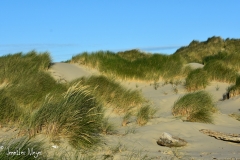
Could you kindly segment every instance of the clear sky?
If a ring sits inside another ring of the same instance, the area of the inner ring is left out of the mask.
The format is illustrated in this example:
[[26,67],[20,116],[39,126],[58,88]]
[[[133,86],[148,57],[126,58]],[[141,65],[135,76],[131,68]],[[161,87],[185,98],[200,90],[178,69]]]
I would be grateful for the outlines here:
[[91,52],[101,50],[119,51],[137,48],[147,52],[156,53],[173,53],[181,46],[187,45],[193,40],[204,41],[213,36],[220,36],[223,38],[240,38],[240,0],[143,0],[47,0],[0,0],[0,56],[11,53],[22,52],[27,52],[31,50],[35,50],[41,52],[47,51],[51,53],[54,62],[71,59],[72,56],[85,51]]

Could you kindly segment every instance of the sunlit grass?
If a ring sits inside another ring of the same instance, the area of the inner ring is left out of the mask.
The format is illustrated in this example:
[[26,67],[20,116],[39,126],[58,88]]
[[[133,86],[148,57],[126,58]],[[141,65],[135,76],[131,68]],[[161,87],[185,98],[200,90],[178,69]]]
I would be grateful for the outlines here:
[[202,69],[194,69],[196,70],[192,70],[188,75],[186,79],[186,83],[185,86],[188,91],[194,91],[202,89],[205,89],[206,87],[209,83],[208,76],[207,72]]
[[78,83],[69,88],[67,92],[60,98],[55,99],[52,97],[47,98],[45,102],[40,109],[36,111],[32,118],[31,128],[34,128],[35,133],[40,132],[49,135],[54,139],[61,137],[68,139],[70,144],[76,148],[88,148],[98,144],[101,140],[99,135],[102,131],[101,132],[101,127],[103,120],[103,113],[102,106],[99,105],[86,87],[81,85]]
[[[92,76],[88,78],[81,78],[81,84],[89,86],[93,94],[99,102],[101,102],[104,106],[109,108],[113,108],[115,112],[120,113],[124,113],[129,111],[138,108],[144,104],[146,100],[145,99],[139,91],[127,89],[122,86],[118,82],[113,79],[103,76]],[[74,82],[78,81],[80,80],[76,80]]]
[[191,122],[195,122],[212,123],[213,121],[212,113],[216,111],[216,109],[214,106],[212,98],[210,94],[204,91],[197,91],[199,92],[189,93],[180,98],[175,102],[173,107],[172,110],[172,114],[175,116],[181,116],[185,118],[186,118],[186,120]]
[[46,71],[51,63],[51,59],[49,53],[39,53],[32,51],[25,54],[22,53],[12,54],[0,57],[0,83],[3,87],[0,87],[1,97],[0,106],[2,110],[1,115],[1,122],[11,122],[17,124],[21,126],[27,126],[30,115],[33,110],[40,107],[44,100],[46,95],[49,93],[62,94],[66,89],[66,87],[60,84],[57,84],[55,80]]
[[117,54],[113,52],[107,51],[106,52],[102,51],[95,52],[90,54],[90,53],[85,52],[81,54],[74,56],[71,61],[73,63],[77,63],[85,65],[89,67],[97,69],[103,74],[110,76],[116,77],[121,79],[138,80],[150,81],[159,80],[160,78],[169,79],[183,75],[183,66],[184,60],[178,55],[173,55],[151,54],[153,55],[143,53],[139,51],[135,50],[130,50],[132,51],[128,51],[122,52]]
[[234,83],[236,79],[237,75],[237,70],[236,70],[232,68],[227,67],[223,61],[218,61],[219,60],[215,61],[211,61],[204,66],[204,70],[207,71],[208,76],[211,81],[217,81],[221,82]]

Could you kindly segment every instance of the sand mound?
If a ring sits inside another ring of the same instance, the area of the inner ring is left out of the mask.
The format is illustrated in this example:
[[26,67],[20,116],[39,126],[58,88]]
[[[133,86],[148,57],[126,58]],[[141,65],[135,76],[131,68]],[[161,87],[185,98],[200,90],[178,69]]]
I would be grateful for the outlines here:
[[194,69],[201,68],[205,67],[204,66],[203,64],[197,63],[189,63],[185,65],[188,66],[189,66]]
[[78,64],[61,63],[55,63],[50,67],[49,71],[54,78],[58,81],[63,82],[68,82],[76,79],[82,77],[86,77],[90,76],[94,74],[98,74],[99,73],[95,70],[90,70],[84,66],[76,65]]

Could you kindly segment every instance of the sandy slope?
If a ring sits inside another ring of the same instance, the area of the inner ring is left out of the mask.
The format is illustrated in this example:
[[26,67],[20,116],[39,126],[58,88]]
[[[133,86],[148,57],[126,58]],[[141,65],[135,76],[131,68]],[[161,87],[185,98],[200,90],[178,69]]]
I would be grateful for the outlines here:
[[94,74],[98,74],[99,73],[95,70],[91,70],[84,66],[76,65],[78,64],[61,63],[55,63],[50,67],[49,71],[57,81],[66,81],[64,82],[68,81],[68,82],[81,77],[86,77],[90,76]]

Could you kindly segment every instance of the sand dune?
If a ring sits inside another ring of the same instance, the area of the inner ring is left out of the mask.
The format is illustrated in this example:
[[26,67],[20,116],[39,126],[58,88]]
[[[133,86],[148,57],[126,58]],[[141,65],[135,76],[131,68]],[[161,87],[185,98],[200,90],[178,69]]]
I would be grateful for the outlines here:
[[[172,116],[171,109],[175,101],[180,97],[187,93],[182,85],[178,86],[179,93],[177,95],[170,84],[162,85],[164,82],[159,82],[160,86],[156,91],[150,83],[130,82],[121,82],[126,88],[141,90],[142,93],[158,110],[156,117],[148,122],[146,126],[140,127],[133,122],[126,127],[121,127],[121,116],[109,112],[108,115],[110,119],[108,119],[118,127],[119,132],[124,132],[129,128],[135,128],[136,132],[125,136],[111,135],[105,135],[107,146],[114,146],[119,143],[123,146],[122,151],[114,155],[114,159],[122,159],[129,152],[133,153],[139,151],[143,155],[145,154],[156,159],[182,158],[183,159],[221,159],[240,158],[240,144],[218,140],[212,137],[205,135],[198,130],[203,129],[208,129],[222,132],[239,134],[240,128],[240,122],[227,115],[235,112],[239,112],[240,96],[224,101],[219,101],[229,85],[226,83],[212,82],[205,90],[211,93],[219,111],[214,114],[214,124],[205,124],[201,123],[185,122]],[[58,75],[69,81],[84,76],[89,76],[96,72],[89,70],[84,67],[71,64],[57,63],[51,67],[52,74]],[[156,142],[163,131],[179,137],[187,141],[188,142],[187,146],[180,148],[171,148],[159,146]],[[193,68],[202,68],[203,65],[196,63],[189,64]]]
[[53,76],[56,80],[68,81],[68,82],[81,77],[87,77],[94,74],[98,74],[99,73],[95,70],[90,70],[87,68],[86,67],[74,64],[64,63],[55,63],[50,67],[49,71]]
[[[108,109],[106,114],[111,122],[115,124],[119,133],[111,135],[104,135],[106,142],[99,154],[104,154],[109,152],[110,148],[118,145],[120,146],[118,152],[114,154],[113,160],[127,159],[127,157],[132,156],[136,159],[139,159],[145,155],[149,158],[156,159],[214,159],[240,159],[240,144],[219,140],[199,132],[202,129],[208,129],[225,133],[230,133],[239,134],[240,130],[240,122],[229,116],[232,113],[239,113],[240,105],[240,95],[228,100],[220,101],[222,95],[226,92],[226,88],[230,85],[228,83],[212,82],[205,90],[212,94],[214,100],[219,111],[214,114],[214,124],[209,124],[190,122],[185,122],[182,120],[174,117],[171,112],[172,106],[177,99],[187,93],[183,85],[179,85],[177,94],[174,92],[171,84],[164,84],[163,80],[159,82],[159,87],[156,91],[152,84],[144,82],[124,81],[120,81],[124,87],[134,90],[139,90],[150,103],[158,109],[158,110],[154,118],[149,121],[145,126],[140,127],[133,121],[125,127],[121,127],[122,115],[114,114]],[[51,66],[49,71],[56,80],[66,82],[85,76],[87,77],[92,75],[99,74],[97,70],[91,70],[85,67],[74,64],[56,63]],[[178,136],[188,142],[186,146],[177,148],[171,148],[160,146],[156,143],[159,137],[164,131],[174,136]],[[13,136],[17,133],[15,129],[5,131],[3,127],[0,131],[0,140],[3,140],[7,136],[11,135]],[[61,145],[57,148],[53,148],[50,150],[65,150],[67,146]],[[202,67],[202,64],[188,64],[194,68]],[[125,135],[123,134],[130,130],[131,132]]]

